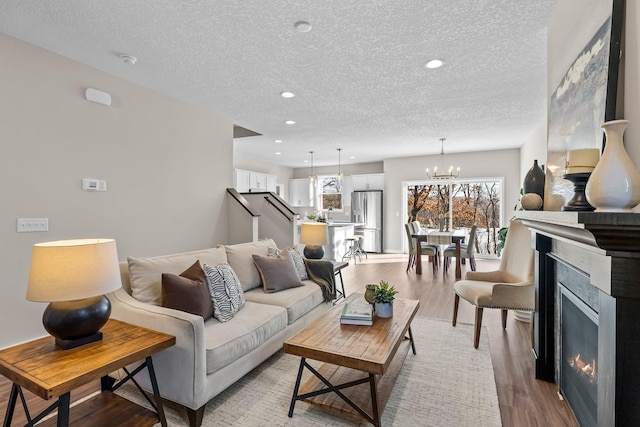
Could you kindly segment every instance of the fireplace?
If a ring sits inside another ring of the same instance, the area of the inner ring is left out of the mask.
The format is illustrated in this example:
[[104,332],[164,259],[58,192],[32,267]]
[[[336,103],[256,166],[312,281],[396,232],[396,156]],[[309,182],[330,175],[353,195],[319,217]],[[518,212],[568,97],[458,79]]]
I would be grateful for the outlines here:
[[558,388],[582,426],[591,425],[610,427],[640,426],[640,365],[638,355],[640,344],[640,216],[636,213],[582,212],[547,212],[523,211],[516,214],[532,232],[532,244],[536,251],[536,307],[534,329],[535,374],[537,379],[558,383]]
[[559,336],[560,349],[558,358],[559,384],[560,391],[571,407],[581,427],[597,426],[598,388],[598,314],[579,298],[560,283],[558,287],[560,293],[559,304],[560,321]]

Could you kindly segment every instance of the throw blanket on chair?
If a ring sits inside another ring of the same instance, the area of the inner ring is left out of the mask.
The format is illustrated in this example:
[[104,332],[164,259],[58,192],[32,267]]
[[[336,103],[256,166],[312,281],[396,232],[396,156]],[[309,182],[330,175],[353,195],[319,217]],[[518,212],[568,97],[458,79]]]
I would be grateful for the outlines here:
[[326,302],[331,302],[335,297],[335,274],[332,261],[304,259],[309,279],[319,285],[322,291],[324,300]]

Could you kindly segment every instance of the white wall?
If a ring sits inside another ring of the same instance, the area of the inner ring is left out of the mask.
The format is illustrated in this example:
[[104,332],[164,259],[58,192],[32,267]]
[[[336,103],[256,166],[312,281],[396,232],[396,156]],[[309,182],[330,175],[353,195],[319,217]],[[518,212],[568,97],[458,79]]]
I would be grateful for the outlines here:
[[[149,256],[203,248],[226,242],[227,215],[225,189],[232,186],[232,123],[214,114],[122,80],[47,51],[0,34],[0,148],[0,257],[1,261],[0,348],[45,335],[40,319],[46,304],[25,301],[25,295],[33,243],[45,241],[89,237],[116,238],[120,260],[130,256]],[[16,220],[20,217],[49,217],[49,232],[16,233]],[[89,86],[109,92],[113,100],[111,108],[84,100],[84,91]],[[82,177],[107,179],[109,191],[95,193],[81,191]]]
[[[384,199],[384,251],[392,253],[402,251],[405,236],[403,226],[407,219],[403,215],[403,194],[402,181],[421,180],[425,178],[425,168],[437,164],[439,156],[418,156],[403,158],[386,159],[384,163],[385,182]],[[520,172],[520,154],[518,149],[512,149],[459,154],[446,154],[446,163],[461,167],[461,176],[467,178],[497,177],[502,176],[505,182],[504,197],[504,222],[512,217],[513,209],[518,199],[521,182],[519,178]]]
[[522,185],[525,176],[533,164],[534,160],[538,160],[538,165],[546,165],[547,151],[547,121],[545,117],[539,124],[529,137],[524,142],[520,150],[520,184]]

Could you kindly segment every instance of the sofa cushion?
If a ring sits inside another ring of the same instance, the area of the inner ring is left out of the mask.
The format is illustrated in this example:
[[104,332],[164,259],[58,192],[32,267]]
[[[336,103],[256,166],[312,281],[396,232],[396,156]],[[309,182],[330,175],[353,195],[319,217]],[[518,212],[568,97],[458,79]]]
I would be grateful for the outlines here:
[[179,275],[168,273],[162,273],[162,306],[183,311],[202,316],[205,320],[213,315],[214,307],[211,299],[205,274],[200,265],[198,260],[193,265]]
[[245,308],[236,314],[231,322],[221,323],[214,319],[205,322],[205,335],[207,374],[212,373],[226,366],[233,361],[255,349],[286,328],[287,324],[287,311],[281,307],[258,304],[247,301]]
[[131,288],[133,297],[139,301],[153,305],[160,306],[162,301],[161,285],[162,273],[179,274],[198,260],[203,264],[216,265],[227,262],[225,248],[214,248],[202,250],[148,258],[137,258],[131,257],[127,258],[128,263]]
[[224,263],[217,266],[204,265],[204,269],[209,290],[209,298],[213,301],[214,309],[213,316],[221,322],[228,322],[239,311],[244,307],[246,301],[238,279],[235,273],[228,263]]
[[252,255],[255,264],[259,272],[264,291],[270,293],[281,291],[285,289],[296,287],[303,286],[300,280],[290,253],[284,250],[279,256],[266,256]]
[[251,302],[282,307],[287,310],[288,325],[292,323],[319,305],[323,303],[323,296],[321,288],[314,282],[309,280],[302,282],[303,286],[284,290],[276,293],[266,293],[262,288],[258,288],[245,292],[245,296],[247,303]]
[[297,273],[298,273],[300,280],[307,280],[309,279],[305,264],[303,255],[299,252],[297,248],[293,247],[291,247],[281,250],[269,248],[268,255],[271,256],[277,256],[284,251],[288,251],[291,255],[295,265]]
[[275,242],[271,239],[261,241],[224,246],[228,262],[231,266],[237,275],[244,291],[246,291],[261,286],[261,281],[260,276],[252,258],[253,254],[264,256],[268,256],[269,248],[277,249]]

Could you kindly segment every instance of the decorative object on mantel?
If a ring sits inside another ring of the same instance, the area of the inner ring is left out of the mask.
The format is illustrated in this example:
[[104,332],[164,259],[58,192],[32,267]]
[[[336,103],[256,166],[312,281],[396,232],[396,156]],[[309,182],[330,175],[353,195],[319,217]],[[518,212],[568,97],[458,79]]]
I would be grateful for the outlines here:
[[567,153],[567,158],[565,172],[563,178],[573,183],[574,193],[572,198],[562,207],[562,211],[593,211],[595,208],[588,203],[585,194],[585,187],[588,180],[599,160],[599,150],[596,148],[587,148],[583,149],[572,150]]
[[520,202],[523,209],[528,210],[540,210],[543,204],[543,200],[538,194],[534,193],[525,193],[521,198]]
[[[433,174],[430,173],[429,168],[425,170],[427,179],[450,179],[459,177],[460,173],[460,167],[457,167],[455,174],[453,166],[450,166],[447,173],[444,172],[444,142],[447,138],[440,138],[441,148],[440,154],[439,161],[438,165],[434,167]],[[441,172],[438,174],[438,167],[440,167]]]
[[564,198],[559,195],[553,193],[554,179],[553,173],[549,166],[545,170],[545,191],[543,209],[546,211],[559,211],[565,203]]
[[389,318],[393,316],[393,302],[397,293],[393,286],[389,286],[388,282],[382,280],[376,287],[374,296],[375,306],[375,310],[376,316],[383,318]]
[[[538,195],[542,201],[544,197],[545,179],[545,172],[539,167],[537,158],[530,169],[527,173],[524,179],[523,184],[523,189],[525,196],[530,193],[534,193]],[[542,202],[538,208],[539,210],[542,206]],[[523,204],[523,208],[528,209],[524,206]]]
[[563,178],[573,183],[574,189],[574,196],[562,207],[561,211],[593,211],[595,208],[590,204],[585,196],[585,187],[590,177],[591,173],[572,173],[563,175]]
[[604,151],[600,160],[591,174],[586,185],[586,197],[590,204],[596,208],[596,212],[618,212],[629,211],[640,202],[640,173],[625,150],[623,142],[624,131],[629,122],[628,120],[614,120],[602,124],[606,138],[606,143]]

